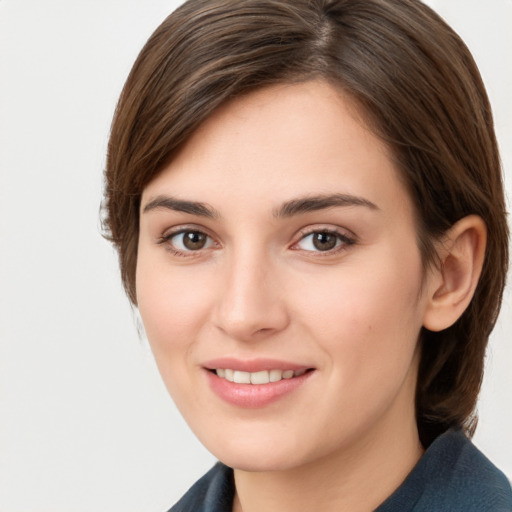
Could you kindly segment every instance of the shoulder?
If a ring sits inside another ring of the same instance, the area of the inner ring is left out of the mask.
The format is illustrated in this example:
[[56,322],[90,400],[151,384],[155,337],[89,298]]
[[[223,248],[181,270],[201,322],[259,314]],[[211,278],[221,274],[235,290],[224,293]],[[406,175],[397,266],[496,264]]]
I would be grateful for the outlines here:
[[437,471],[436,485],[444,484],[446,494],[445,503],[452,506],[457,503],[460,510],[469,511],[498,511],[508,512],[512,511],[512,493],[510,485],[504,474],[495,466],[460,432],[449,431],[440,438],[433,447],[432,462],[432,469]]
[[512,493],[510,485],[504,474],[497,468],[459,431],[448,431],[437,439],[427,450],[422,458],[402,485],[377,511],[382,512],[395,510],[408,510],[418,512],[435,510],[439,512],[479,512],[483,511],[494,512],[512,512]]
[[234,482],[232,469],[219,462],[192,486],[188,491],[168,512],[231,512],[234,493]]

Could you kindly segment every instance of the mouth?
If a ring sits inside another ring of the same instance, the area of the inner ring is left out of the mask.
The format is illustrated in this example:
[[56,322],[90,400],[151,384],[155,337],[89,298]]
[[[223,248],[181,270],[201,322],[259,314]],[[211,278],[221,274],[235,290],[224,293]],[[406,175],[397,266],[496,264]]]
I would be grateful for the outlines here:
[[266,407],[278,400],[282,400],[286,396],[299,396],[297,390],[307,383],[316,372],[316,368],[271,360],[241,361],[227,358],[211,362],[203,367],[211,390],[223,401],[238,408],[255,409]]
[[245,384],[260,385],[279,382],[279,381],[291,379],[299,377],[314,370],[311,368],[303,368],[295,370],[287,369],[288,370],[278,369],[264,370],[253,372],[244,371],[227,368],[218,368],[209,370],[220,378],[238,384]]

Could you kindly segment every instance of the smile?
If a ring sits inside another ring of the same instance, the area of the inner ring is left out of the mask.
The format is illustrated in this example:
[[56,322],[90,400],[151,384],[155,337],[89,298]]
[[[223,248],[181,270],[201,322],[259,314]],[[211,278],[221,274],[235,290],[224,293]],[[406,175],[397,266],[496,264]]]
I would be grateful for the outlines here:
[[278,382],[284,379],[289,379],[303,375],[306,373],[307,369],[293,370],[283,370],[279,369],[265,370],[254,372],[249,372],[230,369],[219,368],[214,370],[217,376],[230,382],[233,382],[239,384],[248,384],[259,385]]
[[[235,367],[246,366],[245,370],[226,367],[221,363],[206,369],[205,374],[211,390],[223,401],[233,406],[252,409],[265,407],[278,400],[290,395],[294,395],[306,382],[310,381],[312,376],[317,373],[314,368],[297,365],[295,369],[289,368],[284,369],[276,368],[275,361],[272,366],[261,361],[254,363],[245,363],[237,362]],[[271,369],[261,369],[262,364]],[[251,369],[254,371],[246,371]]]

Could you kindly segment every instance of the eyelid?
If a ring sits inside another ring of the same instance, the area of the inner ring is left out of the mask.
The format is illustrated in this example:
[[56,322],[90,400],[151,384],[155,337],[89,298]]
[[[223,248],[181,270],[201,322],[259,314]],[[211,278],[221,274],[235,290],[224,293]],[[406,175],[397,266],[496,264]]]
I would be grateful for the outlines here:
[[[214,236],[211,235],[207,229],[201,226],[193,225],[179,225],[165,230],[161,236],[159,236],[156,242],[159,245],[165,245],[167,250],[169,250],[172,254],[180,256],[189,257],[199,256],[199,255],[215,246],[221,245],[217,241]],[[176,248],[171,241],[174,237],[187,232],[195,232],[203,234],[212,242],[206,247],[195,250],[184,250]]]
[[[326,257],[334,255],[347,249],[347,247],[357,243],[357,238],[355,234],[345,228],[329,225],[313,225],[301,229],[294,238],[295,240],[289,248],[296,251],[301,251],[305,253],[313,254],[317,257]],[[219,248],[221,245],[211,233],[204,226],[192,225],[180,225],[169,228],[157,239],[156,243],[160,245],[165,245],[168,250],[176,255],[187,257],[191,257],[198,256],[206,251],[216,247]],[[301,249],[298,244],[307,237],[317,233],[327,233],[336,236],[342,243],[334,248],[325,251]],[[173,246],[171,242],[172,238],[186,232],[196,232],[206,235],[211,242],[207,247],[195,250],[181,250]]]
[[[290,249],[298,251],[302,251],[307,253],[314,254],[321,257],[331,256],[347,249],[348,246],[354,245],[357,241],[356,235],[346,229],[333,226],[319,225],[306,227],[300,230],[295,238],[295,240],[291,246]],[[310,250],[302,249],[297,247],[299,243],[309,236],[310,236],[316,233],[324,233],[331,234],[337,237],[342,243],[338,246],[332,249],[324,251],[318,250]]]

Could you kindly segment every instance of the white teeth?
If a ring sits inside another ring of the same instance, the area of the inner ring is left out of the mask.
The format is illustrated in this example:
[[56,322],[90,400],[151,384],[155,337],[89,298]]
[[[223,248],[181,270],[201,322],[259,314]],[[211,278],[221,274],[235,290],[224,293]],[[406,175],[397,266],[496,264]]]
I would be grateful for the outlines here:
[[257,385],[270,383],[273,382],[277,382],[283,379],[290,379],[293,377],[298,377],[304,375],[308,369],[302,369],[294,371],[292,370],[282,370],[278,369],[266,370],[255,372],[248,372],[236,370],[219,368],[215,370],[218,377],[223,378],[231,382],[242,384],[253,384]]
[[239,371],[234,371],[234,376],[233,380],[235,383],[244,384],[250,384],[251,380],[251,375],[249,372]]
[[272,382],[276,382],[281,380],[282,378],[282,370],[270,370],[269,375],[269,381]]
[[251,384],[264,384],[269,383],[269,372],[265,370],[258,372],[250,373],[250,380]]

